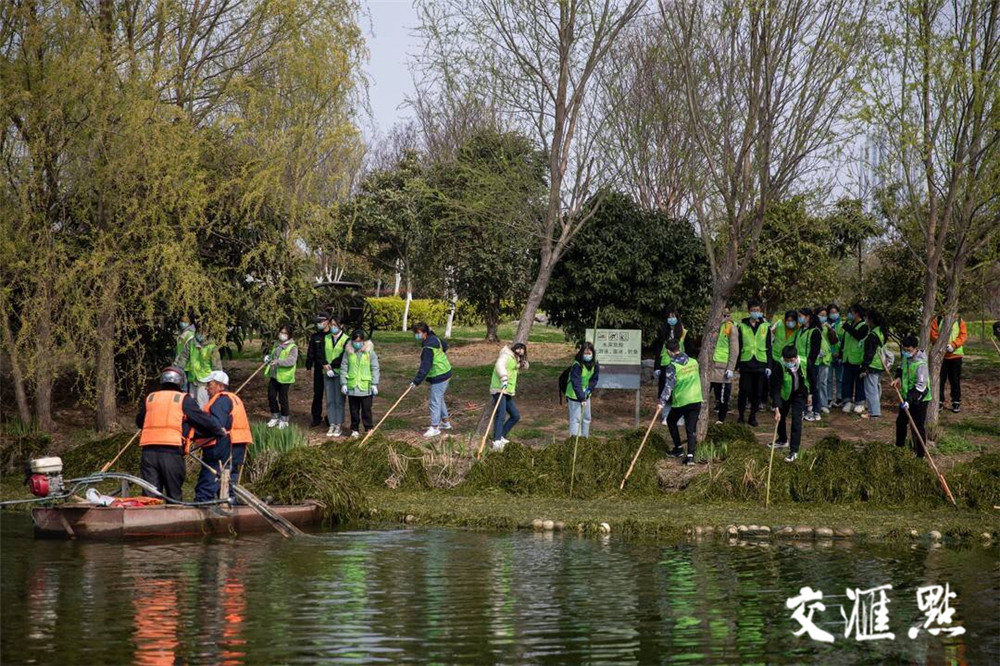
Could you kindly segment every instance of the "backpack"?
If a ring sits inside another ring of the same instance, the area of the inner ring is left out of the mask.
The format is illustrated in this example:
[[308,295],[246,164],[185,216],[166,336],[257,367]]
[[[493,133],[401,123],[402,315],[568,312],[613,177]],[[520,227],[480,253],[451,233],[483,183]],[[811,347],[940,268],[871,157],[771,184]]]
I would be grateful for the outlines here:
[[562,371],[558,378],[559,398],[560,405],[562,404],[569,382],[569,377],[574,364],[572,364]]

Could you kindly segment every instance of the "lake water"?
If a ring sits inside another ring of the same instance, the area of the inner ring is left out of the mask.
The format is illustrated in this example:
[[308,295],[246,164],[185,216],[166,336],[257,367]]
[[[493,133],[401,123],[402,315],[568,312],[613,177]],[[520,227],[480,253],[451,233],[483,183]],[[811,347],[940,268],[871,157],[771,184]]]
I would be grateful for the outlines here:
[[[429,529],[329,533],[290,541],[268,534],[231,539],[113,544],[33,540],[26,515],[4,514],[0,520],[0,662],[5,663],[261,664],[334,662],[535,663],[927,663],[1000,664],[1000,572],[997,549],[859,546],[840,541],[828,546],[737,546],[715,542],[673,545],[526,532],[490,533]],[[896,639],[864,641],[844,637],[844,617],[854,609],[845,588],[870,588],[889,584],[888,624]],[[960,637],[922,633],[910,640],[906,631],[923,620],[916,598],[917,587],[949,583],[954,625],[966,628]],[[792,635],[798,627],[784,601],[806,586],[823,591],[826,610],[813,615],[817,625],[836,637],[832,645]]]

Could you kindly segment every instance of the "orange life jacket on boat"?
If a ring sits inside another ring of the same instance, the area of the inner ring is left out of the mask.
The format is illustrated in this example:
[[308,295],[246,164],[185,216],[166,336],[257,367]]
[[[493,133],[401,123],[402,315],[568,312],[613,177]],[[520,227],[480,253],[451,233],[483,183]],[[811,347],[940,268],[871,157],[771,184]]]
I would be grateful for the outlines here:
[[[210,398],[203,408],[205,412],[210,412],[212,406],[219,397],[224,395],[228,397],[232,404],[232,427],[228,429],[231,445],[248,445],[252,443],[252,435],[246,409],[241,399],[234,393],[223,391]],[[202,448],[207,448],[216,445],[216,439],[197,441],[202,442]]]
[[183,400],[187,394],[180,391],[168,390],[161,390],[150,393],[146,400],[146,409],[139,444],[143,446],[152,445],[186,447],[187,443],[184,433],[184,427],[185,417],[183,413]]

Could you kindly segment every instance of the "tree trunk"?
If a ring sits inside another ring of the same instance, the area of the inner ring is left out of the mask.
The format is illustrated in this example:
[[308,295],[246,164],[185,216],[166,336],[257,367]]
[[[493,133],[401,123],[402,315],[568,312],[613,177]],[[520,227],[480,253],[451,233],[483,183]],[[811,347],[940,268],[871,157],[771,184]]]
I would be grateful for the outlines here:
[[486,331],[485,340],[489,342],[499,342],[498,329],[500,322],[500,311],[501,307],[499,299],[489,304],[484,315],[484,320]]
[[107,432],[115,429],[117,422],[117,396],[115,376],[115,355],[116,329],[115,325],[120,279],[117,267],[111,267],[106,274],[104,288],[101,298],[101,307],[97,320],[97,355],[95,367],[95,379],[97,400],[95,425],[98,432]]
[[410,278],[407,275],[406,286],[406,295],[402,323],[402,329],[405,333],[409,328],[409,312],[412,299],[412,290]]
[[538,273],[530,291],[519,321],[514,337],[513,342],[527,343],[534,321],[535,316],[545,293],[558,258],[551,252],[544,252],[538,269]]
[[457,304],[455,299],[453,297],[447,318],[444,335],[445,339],[450,339],[452,335],[452,331]]
[[[703,441],[706,435],[709,422],[712,411],[712,401],[710,387],[710,380],[712,369],[711,365],[718,334],[723,318],[723,312],[733,289],[726,289],[724,285],[719,285],[713,292],[711,303],[703,334],[701,347],[698,358],[700,378],[704,399],[697,426],[697,441]],[[732,349],[731,353],[735,354],[738,350]]]
[[37,297],[39,306],[39,315],[35,335],[35,346],[37,361],[35,367],[34,395],[35,401],[35,415],[39,429],[45,432],[51,432],[53,427],[52,406],[52,390],[54,370],[51,327],[52,302],[51,287],[47,280],[42,279],[39,284]]
[[11,371],[19,417],[22,423],[30,424],[32,419],[27,397],[21,366],[18,360],[13,337],[6,312],[2,316],[2,328],[4,344],[7,348],[11,366]]
[[380,278],[377,282],[376,289],[376,298],[379,298],[380,296],[382,282]]
[[398,297],[399,295],[402,279],[402,274],[397,270],[395,273],[395,280],[393,294],[394,297]]

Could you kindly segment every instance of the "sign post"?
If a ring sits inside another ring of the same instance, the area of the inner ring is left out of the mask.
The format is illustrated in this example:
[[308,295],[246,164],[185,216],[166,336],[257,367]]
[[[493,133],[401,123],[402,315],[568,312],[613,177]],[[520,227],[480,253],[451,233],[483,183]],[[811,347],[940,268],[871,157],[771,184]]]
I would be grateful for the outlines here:
[[586,339],[594,344],[596,356],[600,364],[600,376],[599,385],[600,389],[621,390],[634,390],[636,398],[635,425],[639,425],[642,331],[634,329],[598,329],[587,329]]

